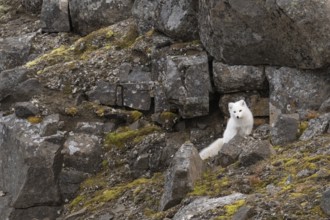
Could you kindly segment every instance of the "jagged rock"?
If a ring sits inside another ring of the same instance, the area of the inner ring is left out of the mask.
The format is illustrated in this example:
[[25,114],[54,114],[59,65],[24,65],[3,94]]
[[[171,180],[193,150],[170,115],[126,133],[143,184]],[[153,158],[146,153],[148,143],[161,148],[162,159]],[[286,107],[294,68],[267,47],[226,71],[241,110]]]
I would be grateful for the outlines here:
[[117,99],[117,85],[112,83],[106,82],[102,80],[101,80],[97,82],[95,87],[90,91],[86,93],[87,96],[90,101],[98,101],[100,104],[113,106],[116,105]]
[[203,0],[199,0],[199,31],[201,39],[208,52],[218,60],[222,60],[226,63],[233,65],[262,65],[267,64],[277,66],[287,66],[312,69],[324,67],[329,64],[330,51],[328,42],[330,25],[330,18],[329,14],[330,10],[327,6],[327,1],[316,2],[306,1],[302,4],[294,4],[290,1],[279,0],[275,1],[261,1],[255,0],[251,1],[239,0],[235,1],[213,0],[209,1]]
[[282,68],[266,67],[266,75],[268,79],[270,87],[270,98],[271,104],[283,114],[290,114],[298,112],[302,119],[305,115],[307,110],[318,110],[323,102],[327,99],[330,93],[330,78],[328,73],[320,70],[310,71],[304,71],[296,69],[283,67]]
[[72,132],[67,139],[64,144],[64,149],[63,147],[62,153],[64,156],[64,166],[70,168],[74,168],[75,170],[90,173],[95,173],[100,169],[100,165],[102,160],[101,155],[102,155],[101,140],[99,137],[91,134],[77,133]]
[[85,35],[104,26],[108,26],[131,17],[131,10],[133,5],[133,1],[129,0],[119,0],[115,1],[103,0],[96,0],[92,1],[86,0],[69,0],[69,4],[70,14],[72,25],[73,31],[80,34]]
[[167,59],[166,72],[165,79],[163,83],[166,96],[170,103],[176,105],[179,110],[180,114],[183,118],[189,118],[206,115],[209,113],[209,92],[212,92],[208,67],[208,59],[206,53],[200,53],[196,55],[186,56],[168,56]]
[[21,3],[24,8],[28,11],[32,12],[33,13],[40,13],[42,7],[43,1],[44,0],[21,0]]
[[17,104],[16,102],[14,109],[15,107],[15,115],[20,118],[28,118],[30,116],[34,116],[38,114],[39,112],[39,110],[33,103],[29,102],[18,102]]
[[326,215],[330,216],[330,189],[326,190],[323,194],[321,201],[321,205],[320,205],[322,210]]
[[33,34],[28,34],[17,37],[0,38],[0,72],[4,70],[5,70],[17,67],[27,62],[28,58],[29,57],[32,44],[32,40],[33,40],[36,34],[32,33]]
[[324,114],[315,119],[311,119],[308,124],[308,126],[307,128],[300,137],[299,139],[305,141],[305,140],[309,140],[316,136],[320,135],[326,132],[330,125],[330,113],[325,113],[327,114]]
[[258,92],[253,91],[255,92],[242,92],[226,94],[221,97],[219,101],[219,107],[224,114],[225,116],[229,117],[230,115],[228,111],[228,103],[230,102],[234,102],[243,99],[246,101],[254,117],[268,117],[269,115],[269,98],[263,96]]
[[223,93],[229,93],[241,91],[256,90],[263,90],[267,88],[266,78],[264,70],[264,67],[246,66],[235,66],[227,65],[223,63],[214,61],[213,64],[213,73],[214,83],[217,91]]
[[11,214],[9,218],[11,220],[33,219],[57,219],[57,218],[61,212],[62,208],[61,206],[36,206],[38,207],[33,207],[26,209],[16,209],[16,211]]
[[0,215],[4,218],[11,216],[19,216],[11,219],[22,219],[21,216],[28,216],[32,218],[37,218],[41,216],[51,216],[58,215],[58,207],[61,202],[60,193],[58,187],[58,177],[62,167],[63,158],[60,153],[62,145],[48,141],[55,138],[59,140],[64,139],[64,135],[60,133],[47,137],[40,137],[40,130],[38,125],[31,124],[25,120],[17,119],[13,114],[5,117],[0,117],[0,183],[3,191],[7,192],[10,197],[4,197],[8,200],[2,206],[9,207],[9,209],[0,209]]
[[63,169],[60,174],[59,179],[59,186],[61,191],[62,199],[63,201],[67,201],[73,199],[75,196],[80,187],[80,183],[85,180],[88,176],[88,174],[83,172],[70,169]]
[[15,87],[20,83],[26,80],[27,78],[27,71],[24,69],[10,69],[12,70],[2,71],[0,74],[0,99],[1,101],[7,97],[10,96],[13,89]]
[[165,187],[164,192],[162,198],[160,202],[160,210],[166,210],[180,203],[187,193],[192,190],[194,185],[195,181],[201,177],[203,166],[202,160],[199,155],[197,149],[190,143],[184,143],[180,148],[175,155],[172,162],[171,166],[168,170],[165,181]]
[[274,153],[274,151],[268,140],[260,140],[254,139],[249,137],[245,138],[237,135],[220,149],[219,153],[217,157],[217,162],[222,166],[227,166],[237,161],[239,161],[242,166],[249,166],[256,163],[261,160],[268,158]]
[[230,195],[216,198],[202,197],[196,199],[186,206],[183,207],[174,215],[173,220],[175,220],[195,219],[194,217],[204,213],[208,211],[223,207],[226,205],[229,205],[234,203],[239,200],[245,199],[247,197],[243,194],[239,193],[235,193]]
[[251,208],[253,207],[248,206],[244,206],[240,207],[234,215],[233,214],[232,220],[246,220],[250,218],[250,216],[251,218],[254,210]]
[[51,33],[54,32],[69,32],[71,28],[70,26],[69,9],[69,0],[43,0],[41,14],[40,18],[42,31]]
[[127,84],[122,84],[122,88],[123,106],[126,106],[134,109],[141,110],[146,110],[144,111],[150,110],[151,105],[150,88],[149,84],[139,84],[131,83],[133,84],[125,83]]
[[132,14],[137,23],[139,31],[141,34],[145,33],[150,30],[154,27],[155,19],[156,19],[155,14],[157,5],[158,3],[159,5],[158,0],[135,0],[133,5]]
[[42,85],[41,84],[37,79],[33,78],[30,78],[20,83],[15,87],[14,87],[12,92],[11,93],[13,100],[18,101],[26,101],[30,100],[33,96],[38,95],[43,91]]
[[198,4],[198,0],[158,0],[155,12],[155,28],[159,30],[169,36],[175,39],[191,40],[199,38],[198,31],[198,22],[197,18]]
[[271,128],[269,124],[263,124],[265,125],[258,126],[253,132],[252,136],[256,139],[266,140],[269,139],[270,135]]
[[280,114],[275,120],[273,124],[271,124],[271,141],[273,145],[280,145],[287,144],[296,140],[297,140],[298,129],[299,123],[299,115],[295,114]]
[[329,98],[323,102],[319,109],[319,112],[324,113],[330,112],[330,98]]

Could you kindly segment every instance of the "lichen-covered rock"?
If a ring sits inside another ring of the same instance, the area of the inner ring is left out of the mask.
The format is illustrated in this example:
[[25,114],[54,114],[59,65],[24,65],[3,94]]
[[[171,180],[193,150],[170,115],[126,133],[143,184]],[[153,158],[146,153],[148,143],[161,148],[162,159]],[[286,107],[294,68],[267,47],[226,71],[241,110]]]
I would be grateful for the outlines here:
[[43,1],[44,0],[21,0],[21,3],[24,8],[28,11],[32,12],[33,13],[40,13],[42,7]]
[[[44,137],[40,137],[40,130],[38,124],[31,124],[27,121],[22,119],[17,119],[13,114],[5,117],[0,117],[0,180],[1,190],[6,192],[11,196],[6,198],[7,200],[0,210],[0,216],[6,218],[9,216],[20,216],[11,219],[22,219],[18,217],[27,216],[33,218],[55,216],[60,214],[53,209],[59,210],[58,207],[61,203],[61,199],[58,184],[58,177],[62,167],[63,158],[60,153],[62,147],[59,143],[63,142],[64,136],[61,132],[52,136]],[[54,140],[61,140],[57,144]],[[41,208],[44,211],[40,212]]]
[[175,155],[172,162],[171,166],[168,170],[167,176],[166,176],[164,193],[160,202],[160,210],[166,210],[180,203],[187,193],[192,190],[196,181],[201,177],[203,168],[203,164],[202,160],[199,155],[197,149],[190,143],[184,143],[180,148]]
[[16,37],[0,38],[0,72],[4,70],[5,70],[17,67],[27,62],[31,51],[32,41],[35,36],[35,33],[31,33],[29,34],[28,34]]
[[111,0],[113,1],[105,0],[97,0],[93,1],[85,0],[69,0],[69,8],[73,31],[80,34],[85,35],[104,26],[108,26],[131,17],[131,11],[133,4],[133,0]]
[[27,71],[24,69],[20,69],[13,69],[5,71],[2,71],[0,74],[0,101],[1,101],[7,97],[10,96],[14,88],[20,83],[26,80],[27,78]]
[[206,115],[209,113],[209,92],[211,92],[211,85],[208,67],[208,60],[207,56],[204,52],[196,55],[186,56],[168,56],[167,59],[166,71],[163,83],[166,96],[170,103],[175,105],[179,109],[180,115],[184,118],[189,118]]
[[96,101],[100,103],[100,104],[113,106],[116,105],[117,101],[117,85],[112,83],[106,82],[102,80],[98,81],[93,89],[86,93],[89,100],[92,101]]
[[137,23],[138,27],[140,33],[145,33],[153,28],[155,23],[156,15],[156,8],[159,3],[159,0],[135,0],[134,3],[132,10],[132,14]]
[[330,113],[326,113],[318,117],[319,118],[312,119],[309,121],[307,129],[306,129],[300,137],[299,139],[305,141],[305,140],[309,140],[316,136],[320,135],[326,132],[330,125]]
[[175,39],[191,40],[199,38],[198,31],[198,22],[197,18],[198,4],[198,0],[158,0],[158,3],[156,7],[155,18],[155,28],[159,30],[169,36]]
[[43,2],[40,19],[41,21],[41,25],[42,31],[50,33],[55,32],[69,32],[71,29],[70,24],[69,9],[68,0],[43,0]]
[[278,0],[274,1],[261,1],[255,0],[251,1],[239,0],[234,1],[216,0],[207,1],[205,0],[199,0],[199,24],[201,39],[207,50],[218,60],[222,60],[226,63],[234,65],[260,65],[267,64],[277,66],[287,66],[303,68],[318,68],[327,66],[329,63],[329,51],[330,44],[328,43],[330,24],[329,8],[327,7],[328,1],[303,1],[298,4],[293,1]]
[[328,189],[328,190],[324,192],[321,200],[321,208],[326,215],[330,216],[330,189]]
[[280,114],[271,125],[271,141],[273,145],[282,145],[290,143],[296,140],[297,140],[298,129],[299,125],[299,115],[295,114]]
[[303,120],[308,110],[313,110],[317,111],[325,100],[329,98],[330,90],[330,76],[328,72],[320,70],[310,71],[305,71],[291,68],[281,67],[283,68],[266,67],[266,75],[268,79],[270,88],[270,101],[273,106],[278,109],[281,113],[286,114],[298,113]]
[[264,71],[264,67],[246,66],[235,66],[227,65],[223,63],[214,61],[213,64],[213,73],[214,83],[217,91],[223,93],[229,93],[241,91],[258,90],[264,90],[267,88],[266,77]]
[[28,118],[30,116],[34,116],[38,114],[39,113],[39,109],[32,103],[30,102],[18,102],[17,104],[16,102],[14,109],[15,107],[15,115],[19,118]]

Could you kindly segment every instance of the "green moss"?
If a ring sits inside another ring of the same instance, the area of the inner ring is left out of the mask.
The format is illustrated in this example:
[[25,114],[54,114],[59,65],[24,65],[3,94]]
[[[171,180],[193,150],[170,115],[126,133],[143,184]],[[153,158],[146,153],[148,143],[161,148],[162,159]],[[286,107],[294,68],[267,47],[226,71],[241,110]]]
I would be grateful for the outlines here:
[[77,115],[78,113],[78,108],[73,106],[71,107],[69,107],[65,108],[65,113],[68,115],[73,117]]
[[241,200],[239,200],[232,204],[228,205],[227,205],[224,207],[226,211],[226,214],[229,216],[231,216],[235,214],[239,208],[245,204],[245,200],[243,199]]
[[139,111],[135,110],[136,111],[130,111],[129,113],[129,117],[132,122],[134,122],[141,118],[143,115],[144,114]]
[[160,130],[160,128],[154,125],[149,125],[137,130],[126,129],[122,131],[118,130],[115,132],[110,133],[106,135],[105,140],[105,145],[107,146],[111,146],[122,147],[128,142],[132,141],[139,142],[137,141],[141,139],[141,137]]
[[308,127],[308,121],[304,121],[300,122],[298,130],[298,136],[299,138]]
[[72,208],[77,206],[86,199],[86,195],[78,195],[77,197],[70,202],[69,207]]
[[135,26],[131,26],[128,31],[123,37],[123,38],[115,42],[115,44],[119,49],[123,49],[128,48],[133,45],[136,39],[138,38],[139,34],[136,26],[134,25]]
[[43,119],[41,118],[43,117],[37,116],[31,116],[27,118],[27,121],[32,124],[37,124],[41,123]]
[[162,112],[160,115],[160,120],[163,122],[161,123],[175,122],[173,121],[177,120],[178,116],[177,114],[170,112]]

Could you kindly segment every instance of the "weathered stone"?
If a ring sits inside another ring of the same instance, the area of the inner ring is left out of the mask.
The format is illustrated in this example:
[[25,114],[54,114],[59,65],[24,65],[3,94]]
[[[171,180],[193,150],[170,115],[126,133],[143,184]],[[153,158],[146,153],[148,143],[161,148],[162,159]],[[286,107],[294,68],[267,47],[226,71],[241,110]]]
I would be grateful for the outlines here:
[[94,135],[79,133],[70,133],[70,135],[64,143],[64,147],[61,154],[64,154],[64,166],[69,168],[73,168],[79,171],[90,173],[95,173],[100,169],[100,165],[102,160],[101,155],[102,155],[101,140],[100,138]]
[[228,93],[241,91],[258,90],[263,90],[267,89],[267,83],[266,77],[264,71],[264,67],[246,66],[232,66],[224,64],[220,62],[215,61],[213,64],[213,73],[214,83],[217,91],[223,93]]
[[269,139],[270,135],[271,128],[269,124],[264,124],[262,125],[257,127],[253,132],[252,136],[256,139],[265,140]]
[[143,69],[142,67],[138,66],[133,66],[129,63],[124,63],[120,66],[119,73],[119,83],[123,84],[126,83],[150,83],[151,81],[151,74],[150,72]]
[[15,115],[20,118],[26,118],[30,116],[34,116],[38,114],[39,112],[39,110],[33,103],[29,102],[18,102],[17,104],[16,102],[14,109],[15,107]]
[[318,110],[323,102],[329,97],[330,91],[330,73],[319,70],[311,71],[304,71],[296,69],[283,67],[282,68],[266,67],[266,75],[268,79],[270,87],[270,102],[275,108],[279,109],[282,114],[286,114],[299,113],[302,119],[305,115],[307,110]]
[[253,207],[248,206],[244,206],[240,207],[234,215],[233,214],[232,220],[246,220],[250,218],[250,216],[251,218],[254,210],[251,208]]
[[21,0],[21,3],[24,8],[28,11],[34,13],[40,13],[42,7],[43,1],[44,0]]
[[40,125],[40,136],[48,136],[56,134],[59,129],[60,125],[60,118],[59,114],[52,114],[54,115],[50,115],[44,118]]
[[118,85],[107,82],[101,80],[97,82],[95,87],[90,91],[86,93],[90,101],[98,101],[101,103],[100,104],[113,106],[116,105],[117,97],[117,86]]
[[27,209],[17,209],[11,213],[11,214],[9,218],[11,220],[33,219],[57,219],[59,216],[61,212],[62,208],[61,206],[39,206],[35,207],[31,207]]
[[253,141],[249,141],[241,147],[242,151],[239,156],[239,160],[240,164],[244,166],[248,166],[256,163],[261,160],[267,159],[268,158],[272,155],[274,154],[274,150],[270,144],[269,140],[251,140]]
[[38,80],[34,78],[30,78],[20,83],[15,87],[14,87],[12,92],[11,95],[15,101],[26,101],[30,100],[33,96],[38,95],[42,92],[43,89],[41,84]]
[[63,201],[67,201],[73,199],[76,195],[76,194],[80,187],[80,183],[85,180],[88,176],[88,174],[83,172],[70,169],[63,169],[60,174],[59,179],[59,186],[61,191],[62,199]]
[[104,125],[104,123],[100,122],[78,122],[75,129],[75,132],[80,133],[90,134],[99,136],[103,135]]
[[200,54],[189,56],[179,56],[167,57],[167,66],[165,78],[163,84],[165,89],[165,93],[167,98],[171,104],[176,105],[179,110],[180,114],[183,118],[189,118],[206,115],[209,113],[209,92],[212,92],[208,67],[208,59],[206,53],[200,53]]
[[27,78],[27,71],[24,69],[12,69],[6,71],[0,72],[0,99],[1,101],[7,97],[10,96],[12,91],[13,91],[13,87],[17,86],[20,83],[26,80]]
[[201,177],[202,172],[203,168],[203,164],[202,160],[199,156],[197,149],[190,143],[184,143],[180,148],[175,155],[172,162],[171,166],[168,170],[165,181],[165,187],[164,192],[162,198],[160,202],[160,210],[166,210],[180,203],[187,193],[192,190],[194,185],[195,181]]
[[150,30],[154,27],[155,19],[156,19],[155,15],[156,9],[158,2],[158,0],[135,0],[134,3],[132,10],[132,14],[137,23],[138,27],[140,33],[143,34]]
[[42,31],[51,33],[54,32],[69,32],[71,29],[70,25],[69,10],[69,5],[68,0],[43,0],[43,2],[40,19],[41,21],[41,25]]
[[324,113],[330,112],[330,98],[329,98],[323,102],[319,109],[319,112]]
[[189,204],[185,206],[184,206],[174,215],[173,220],[195,219],[194,217],[202,214],[207,212],[208,211],[212,210],[232,204],[239,200],[246,199],[246,195],[239,193],[235,193],[230,195],[216,198],[202,197],[196,199]]
[[32,44],[33,43],[31,43],[35,36],[35,33],[32,33],[17,37],[1,38],[0,39],[0,72],[4,70],[5,70],[17,67],[23,64],[28,61],[28,57],[29,57]]
[[104,0],[96,0],[92,1],[86,0],[69,0],[69,7],[72,25],[73,31],[80,34],[85,35],[89,33],[102,27],[111,25],[128,18],[131,16],[131,10],[133,5],[133,1],[129,0],[118,0],[114,1]]
[[302,140],[309,140],[316,136],[320,135],[326,132],[330,125],[330,113],[325,113],[327,114],[324,114],[315,119],[311,119],[308,124],[308,126],[307,128],[300,137],[299,139]]
[[123,106],[124,106],[139,110],[149,110],[151,105],[150,88],[149,84],[145,84],[125,83],[127,84],[122,84],[123,92]]
[[199,0],[199,19],[200,37],[208,52],[218,60],[222,60],[226,63],[233,65],[262,65],[267,64],[277,66],[287,66],[303,68],[320,68],[328,65],[330,55],[329,51],[330,44],[328,44],[330,24],[329,8],[327,7],[328,1],[305,1],[300,4],[293,4],[292,1],[281,0],[273,1],[261,1],[255,0],[251,1],[239,0],[234,1],[216,0],[207,1],[205,0]]
[[157,113],[163,112],[170,111],[171,107],[166,97],[165,90],[164,86],[160,84],[157,84],[154,89],[155,96],[154,100],[155,104],[155,108],[154,112]]
[[290,114],[292,115],[286,114],[281,114],[275,120],[273,124],[271,124],[271,141],[273,145],[281,145],[289,143],[294,141],[297,140],[297,136],[299,123],[299,116],[296,114]]
[[330,189],[326,190],[323,194],[321,201],[321,205],[320,205],[322,210],[326,215],[330,216]]
[[259,93],[261,92],[240,92],[236,93],[226,94],[221,97],[219,101],[219,107],[224,114],[224,115],[228,117],[230,116],[228,110],[228,103],[230,102],[234,102],[242,99],[246,101],[254,117],[268,117],[269,115],[269,99],[268,97],[264,97]]
[[159,30],[169,36],[175,39],[190,40],[199,38],[198,33],[198,22],[197,18],[198,2],[197,0],[158,0],[158,3],[156,7],[155,16],[155,28]]
[[[48,141],[53,137],[57,136],[57,139],[64,139],[63,134],[57,134],[46,138],[40,137],[40,133],[39,126],[31,124],[25,120],[18,119],[12,115],[0,118],[0,184],[3,191],[8,192],[11,196],[7,198],[7,204],[3,205],[12,209],[0,209],[0,216],[6,219],[10,215],[23,217],[24,215],[18,213],[23,213],[32,218],[38,218],[38,216],[53,216],[54,207],[47,207],[60,205],[61,200],[58,185],[58,177],[62,167],[63,158],[60,153],[62,146],[58,144]],[[40,211],[42,208],[44,211]]]

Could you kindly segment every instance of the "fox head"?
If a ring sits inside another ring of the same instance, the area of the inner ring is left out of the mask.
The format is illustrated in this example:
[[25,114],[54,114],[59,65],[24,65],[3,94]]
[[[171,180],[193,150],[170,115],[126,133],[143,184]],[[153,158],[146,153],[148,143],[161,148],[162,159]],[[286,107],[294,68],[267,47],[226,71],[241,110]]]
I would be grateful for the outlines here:
[[247,108],[246,104],[244,100],[239,100],[241,101],[233,102],[235,103],[231,102],[228,105],[229,111],[232,118],[239,119],[243,118],[244,114],[245,108]]

